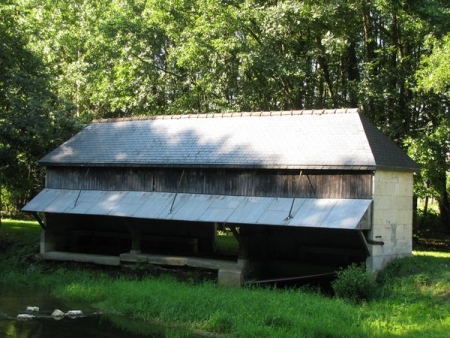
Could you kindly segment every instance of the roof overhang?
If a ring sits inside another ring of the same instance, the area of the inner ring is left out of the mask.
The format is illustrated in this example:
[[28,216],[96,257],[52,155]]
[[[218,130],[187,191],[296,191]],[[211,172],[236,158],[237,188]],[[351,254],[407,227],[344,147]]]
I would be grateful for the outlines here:
[[204,222],[305,227],[350,229],[363,230],[371,228],[371,219],[370,214],[372,199],[329,199],[295,198],[258,197],[178,193],[126,191],[69,190],[57,189],[44,189],[21,210],[27,212],[35,212],[86,215],[101,215],[147,219]]
[[[125,163],[95,162],[82,162],[60,163],[54,163],[42,161],[39,161],[39,165],[46,167],[105,167],[112,168],[116,167],[125,168],[175,168],[212,169],[235,169],[239,170],[244,169],[269,170],[310,170],[345,171],[362,171],[366,172],[371,171],[376,171],[377,167],[374,165],[317,165],[278,165],[274,164],[266,165],[263,164],[259,165],[244,165],[237,163],[233,164],[225,163],[203,164],[187,163],[145,163],[147,164],[133,162]],[[414,170],[397,169],[393,168],[394,171],[412,171]]]

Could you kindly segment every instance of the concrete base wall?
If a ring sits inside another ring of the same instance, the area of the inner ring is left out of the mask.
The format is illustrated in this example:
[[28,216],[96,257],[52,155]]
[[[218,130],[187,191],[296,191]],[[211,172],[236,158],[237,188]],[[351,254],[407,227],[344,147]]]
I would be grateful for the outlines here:
[[156,265],[201,268],[213,270],[217,270],[218,276],[218,284],[228,286],[233,286],[237,287],[241,286],[244,280],[244,275],[247,268],[248,261],[239,260],[234,262],[213,259],[178,256],[150,255],[148,254],[133,254],[125,253],[119,256],[98,255],[74,253],[53,251],[47,252],[41,254],[43,258],[47,260],[70,261],[84,263],[90,263],[102,265],[117,266],[129,263],[148,263]]
[[248,261],[239,259],[236,261],[230,261],[208,258],[182,256],[166,255],[136,254],[127,254],[120,254],[120,261],[123,263],[147,263],[166,266],[182,266],[207,269],[212,270],[217,270],[218,276],[217,282],[221,285],[232,286],[238,287],[242,285],[248,265]]
[[405,172],[377,171],[374,176],[373,181],[373,225],[367,236],[369,241],[378,242],[383,242],[384,245],[369,244],[370,257],[368,257],[366,263],[369,270],[375,273],[382,269],[391,261],[396,258],[412,255],[412,231],[413,209],[413,173]]

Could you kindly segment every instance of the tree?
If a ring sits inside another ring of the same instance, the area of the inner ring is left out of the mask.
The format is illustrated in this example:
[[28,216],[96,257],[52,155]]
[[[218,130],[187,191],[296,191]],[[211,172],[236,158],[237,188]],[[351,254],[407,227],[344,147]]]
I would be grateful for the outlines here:
[[[434,196],[438,202],[442,224],[450,231],[450,202],[448,185],[450,166],[449,156],[450,148],[450,67],[448,61],[450,57],[450,33],[441,40],[432,38],[431,53],[422,58],[421,68],[417,72],[417,90],[434,99],[439,104],[424,107],[427,114],[422,114],[426,119],[426,123],[413,140],[409,140],[411,154],[422,166],[422,171],[416,189],[421,197]],[[425,185],[420,184],[423,182],[430,183]]]
[[414,74],[420,61],[423,39],[435,26],[445,30],[445,10],[438,0],[427,0],[425,6],[406,0],[393,3],[385,0],[364,1],[360,0],[304,1],[293,0],[273,1],[247,0],[220,1],[178,0],[174,1],[112,0],[78,0],[64,3],[54,0],[23,0],[22,4],[31,48],[42,57],[52,74],[52,79],[59,96],[74,103],[79,115],[89,115],[94,117],[223,111],[268,110],[361,106],[370,118],[398,141],[409,134],[418,117],[411,103],[415,101]]
[[50,149],[60,142],[62,137],[73,131],[73,123],[61,106],[57,98],[49,89],[48,78],[45,73],[41,60],[26,48],[27,42],[17,23],[17,14],[19,9],[14,4],[5,4],[0,7],[0,149],[0,190],[6,189],[13,194],[15,206],[20,207],[35,193],[40,189],[43,181],[42,169],[37,166],[37,160]]
[[[353,107],[361,107],[364,114],[401,146],[410,148],[417,158],[424,159],[426,148],[439,149],[423,141],[436,142],[444,136],[448,114],[448,62],[448,38],[430,48],[425,42],[431,37],[439,41],[450,29],[450,4],[444,0],[368,0],[283,0],[273,1],[251,0],[174,0],[170,1],[148,0],[16,0],[26,50],[42,60],[48,75],[46,81],[58,99],[73,103],[77,117],[87,120],[94,118],[162,114]],[[429,184],[445,199],[442,182],[432,179]]]
[[443,95],[448,99],[450,99],[450,66],[449,62],[450,58],[450,34],[446,34],[441,41],[431,38],[429,43],[432,53],[423,57],[421,67],[417,72],[419,89],[430,92],[432,92]]

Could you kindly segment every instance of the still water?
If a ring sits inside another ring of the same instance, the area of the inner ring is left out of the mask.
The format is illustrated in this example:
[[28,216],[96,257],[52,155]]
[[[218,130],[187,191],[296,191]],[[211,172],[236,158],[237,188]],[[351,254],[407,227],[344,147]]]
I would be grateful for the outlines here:
[[[101,314],[99,310],[83,304],[58,300],[50,296],[41,290],[32,288],[13,288],[0,285],[0,337],[12,338],[117,338],[166,337],[195,337],[191,334],[168,328],[158,327],[140,322],[132,321],[126,318]],[[72,319],[67,317],[60,320],[52,319],[51,314],[56,308],[64,312],[71,310],[82,310],[84,317]],[[29,321],[17,321],[17,315],[27,313],[37,316]],[[39,307],[39,312],[33,313],[25,311],[29,305]]]

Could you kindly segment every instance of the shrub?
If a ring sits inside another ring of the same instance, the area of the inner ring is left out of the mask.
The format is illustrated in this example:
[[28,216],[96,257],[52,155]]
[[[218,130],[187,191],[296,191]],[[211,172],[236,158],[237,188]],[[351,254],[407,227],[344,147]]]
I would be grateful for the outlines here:
[[363,301],[370,300],[374,295],[376,291],[376,283],[372,275],[366,271],[365,265],[359,265],[354,263],[344,269],[342,269],[337,272],[337,278],[332,283],[332,288],[336,296],[343,299],[358,303]]

